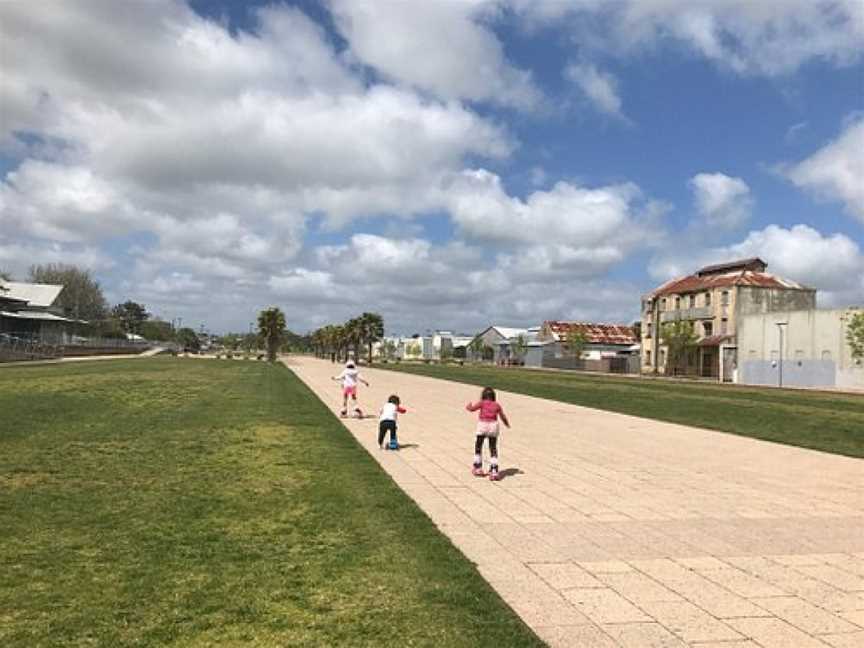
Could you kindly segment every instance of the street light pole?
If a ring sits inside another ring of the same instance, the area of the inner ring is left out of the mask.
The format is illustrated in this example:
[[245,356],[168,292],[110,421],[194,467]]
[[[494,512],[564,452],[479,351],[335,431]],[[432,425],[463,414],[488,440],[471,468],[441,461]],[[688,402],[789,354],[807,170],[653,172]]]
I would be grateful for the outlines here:
[[778,363],[779,372],[778,376],[779,382],[778,386],[782,388],[783,384],[783,351],[784,331],[783,327],[788,325],[788,322],[777,322],[776,325],[778,327],[779,337],[779,365]]

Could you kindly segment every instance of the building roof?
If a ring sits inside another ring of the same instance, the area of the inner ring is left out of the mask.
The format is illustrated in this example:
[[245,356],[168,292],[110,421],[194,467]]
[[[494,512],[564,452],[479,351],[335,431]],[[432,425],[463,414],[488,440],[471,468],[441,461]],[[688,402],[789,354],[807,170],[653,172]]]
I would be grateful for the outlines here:
[[514,338],[520,335],[527,335],[529,330],[522,328],[505,327],[497,326],[491,327],[496,330],[504,337],[509,339]]
[[736,271],[751,270],[757,272],[764,272],[768,264],[758,257],[753,257],[747,259],[706,266],[696,272],[696,276],[703,276],[713,274],[722,274],[727,272]]
[[[672,294],[681,294],[713,289],[738,286],[796,290],[814,290],[799,283],[762,271],[756,271],[748,269],[724,271],[722,266],[710,266],[702,269],[695,274],[671,280],[663,284],[648,295],[654,297]],[[727,264],[731,267],[737,264]]]
[[10,297],[7,293],[0,291],[0,303],[7,305],[24,305],[27,303],[26,300],[21,299],[17,299]]
[[555,321],[551,319],[543,324],[550,330],[556,340],[560,340],[572,327],[583,333],[588,343],[593,344],[625,345],[630,346],[637,344],[639,340],[632,326],[615,324]]
[[0,316],[9,318],[31,320],[49,321],[70,322],[76,322],[77,320],[67,318],[56,315],[52,313],[41,311],[25,311],[24,310],[14,312],[0,311]]
[[495,330],[498,334],[507,339],[511,339],[521,335],[528,337],[528,330],[523,328],[505,327],[495,325],[491,325],[478,333],[475,337],[481,336],[491,330]]
[[62,285],[9,282],[4,282],[3,287],[7,290],[2,293],[4,297],[27,302],[29,306],[39,308],[47,308],[53,305],[57,298],[64,288]]

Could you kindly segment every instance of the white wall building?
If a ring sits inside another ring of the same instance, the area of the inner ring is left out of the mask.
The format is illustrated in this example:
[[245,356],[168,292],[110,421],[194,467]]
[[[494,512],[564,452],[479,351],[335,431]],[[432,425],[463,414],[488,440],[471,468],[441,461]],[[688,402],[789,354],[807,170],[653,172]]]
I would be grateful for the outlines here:
[[737,381],[743,384],[864,390],[864,360],[853,358],[846,334],[848,322],[855,313],[864,313],[864,307],[829,310],[812,309],[747,315],[740,318],[738,325],[738,358]]

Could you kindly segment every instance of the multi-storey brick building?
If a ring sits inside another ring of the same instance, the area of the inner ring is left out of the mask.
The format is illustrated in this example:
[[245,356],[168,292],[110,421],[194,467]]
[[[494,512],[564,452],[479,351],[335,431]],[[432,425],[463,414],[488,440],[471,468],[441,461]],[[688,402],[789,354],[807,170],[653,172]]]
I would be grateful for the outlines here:
[[[642,351],[642,372],[647,373],[694,373],[700,376],[732,381],[737,365],[737,322],[740,317],[750,314],[815,308],[816,291],[789,280],[766,273],[767,264],[758,257],[734,262],[704,267],[692,275],[669,281],[643,297],[641,325]],[[686,366],[671,366],[668,349],[663,339],[664,327],[677,321],[691,322],[698,342]]]

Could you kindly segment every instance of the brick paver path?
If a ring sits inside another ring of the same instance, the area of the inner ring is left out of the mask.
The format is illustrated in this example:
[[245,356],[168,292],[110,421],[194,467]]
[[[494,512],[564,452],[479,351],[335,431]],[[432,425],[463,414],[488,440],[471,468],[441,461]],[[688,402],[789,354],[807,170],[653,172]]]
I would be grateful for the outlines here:
[[[550,645],[585,648],[676,646],[708,648],[864,647],[864,461],[503,392],[498,395],[514,426],[502,432],[500,455],[505,478],[496,484],[470,475],[475,417],[464,411],[464,403],[479,396],[478,387],[388,371],[362,370],[372,386],[360,390],[361,402],[370,413],[396,392],[410,412],[400,418],[400,453],[377,450],[377,419],[346,420],[347,428],[467,557],[516,612]],[[342,367],[310,358],[292,358],[288,365],[327,404],[338,410],[340,391],[331,379]]]

